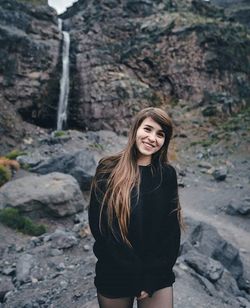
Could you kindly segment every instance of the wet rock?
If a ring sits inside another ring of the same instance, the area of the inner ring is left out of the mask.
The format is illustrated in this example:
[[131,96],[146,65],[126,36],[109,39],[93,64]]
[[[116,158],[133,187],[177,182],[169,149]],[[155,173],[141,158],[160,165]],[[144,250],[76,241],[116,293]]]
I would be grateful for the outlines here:
[[62,217],[74,214],[83,210],[84,200],[78,184],[76,180],[72,176],[60,173],[53,173],[43,176],[36,176],[32,175],[6,183],[7,184],[0,188],[0,203],[2,208],[9,207],[18,208],[21,212],[30,213],[35,216],[40,215],[44,215],[49,213],[57,217]]

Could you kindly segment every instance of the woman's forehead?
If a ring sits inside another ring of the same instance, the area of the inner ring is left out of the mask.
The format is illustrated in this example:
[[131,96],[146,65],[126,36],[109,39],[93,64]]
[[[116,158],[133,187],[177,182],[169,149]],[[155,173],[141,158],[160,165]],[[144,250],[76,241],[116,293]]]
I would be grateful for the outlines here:
[[152,127],[158,130],[162,130],[162,126],[150,117],[145,118],[142,122],[141,125],[147,125]]

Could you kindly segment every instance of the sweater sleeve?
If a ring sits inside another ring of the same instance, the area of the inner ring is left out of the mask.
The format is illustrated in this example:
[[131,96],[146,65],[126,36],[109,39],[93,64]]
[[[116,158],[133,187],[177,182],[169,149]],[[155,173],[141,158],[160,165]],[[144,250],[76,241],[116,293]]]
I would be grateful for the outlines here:
[[[98,260],[105,260],[112,264],[112,262],[117,266],[121,267],[125,270],[141,273],[142,271],[142,263],[139,257],[135,254],[134,250],[129,247],[124,243],[116,239],[111,232],[106,232],[105,226],[107,226],[106,211],[105,204],[103,209],[102,218],[102,226],[104,226],[104,232],[101,232],[99,226],[99,222],[101,206],[105,188],[105,180],[100,180],[97,173],[95,177],[98,184],[96,188],[92,188],[89,207],[88,213],[89,219],[89,225],[93,236],[95,240],[94,248],[94,252]],[[116,227],[114,227],[116,233],[119,233]]]
[[165,270],[170,274],[174,265],[177,259],[180,246],[180,227],[178,217],[178,212],[177,210],[179,201],[178,194],[178,190],[177,177],[175,169],[171,166],[167,167],[168,189],[166,186],[166,191],[168,192],[166,196],[166,201],[169,209],[167,214],[164,220],[164,224],[161,229],[162,234],[160,242],[157,243],[157,247],[152,254],[144,262],[145,284],[145,289],[151,296],[154,291],[152,287],[155,275],[157,275]]

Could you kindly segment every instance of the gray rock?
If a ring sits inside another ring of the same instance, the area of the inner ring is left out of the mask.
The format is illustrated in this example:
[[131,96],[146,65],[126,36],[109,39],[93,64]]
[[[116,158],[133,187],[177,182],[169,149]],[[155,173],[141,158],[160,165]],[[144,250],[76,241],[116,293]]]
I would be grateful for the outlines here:
[[3,301],[6,294],[7,293],[15,288],[14,287],[14,286],[12,282],[12,279],[9,277],[4,276],[0,275],[0,302],[4,302]]
[[206,291],[210,296],[218,296],[218,293],[213,284],[209,280],[195,272],[191,272],[191,275],[197,279]]
[[2,273],[5,275],[9,276],[14,274],[15,272],[15,265],[11,265],[13,266],[8,266],[3,268]]
[[0,208],[10,207],[17,208],[22,212],[28,212],[37,215],[52,214],[53,216],[60,217],[71,215],[83,210],[84,200],[81,191],[77,182],[72,176],[59,173],[53,173],[43,176],[29,176],[9,182],[0,188]]
[[212,165],[210,163],[206,162],[199,162],[198,167],[206,169],[208,169],[212,168]]
[[226,213],[230,215],[244,215],[242,216],[250,215],[250,202],[248,199],[244,199],[244,200],[238,202],[234,200],[231,201],[226,208]]
[[213,259],[202,254],[195,250],[191,250],[186,254],[183,257],[186,263],[191,267],[199,274],[210,280],[212,282],[214,282],[221,278],[222,274],[223,274],[224,268],[221,263]]
[[18,260],[16,268],[16,278],[18,282],[22,283],[26,283],[30,281],[31,281],[31,270],[35,263],[36,262],[34,256],[33,256],[29,254],[23,254]]
[[227,175],[227,168],[225,167],[221,167],[219,168],[215,168],[212,174],[215,180],[218,181],[224,181],[226,179]]
[[[187,225],[189,226],[188,231],[183,238],[183,244],[185,248],[185,253],[189,249],[191,244],[193,246],[201,253],[209,257],[221,262],[224,267],[229,270],[235,279],[238,280],[243,274],[243,265],[239,254],[239,250],[235,248],[232,244],[223,239],[218,233],[215,227],[212,226],[203,222],[196,221],[188,217],[186,220]],[[185,244],[185,242],[189,242],[190,244]]]
[[58,229],[53,233],[51,234],[46,237],[45,241],[51,241],[51,246],[52,248],[61,249],[69,248],[73,246],[78,244],[78,240],[77,239],[73,233]]
[[62,138],[54,138],[50,137],[44,140],[38,148],[24,156],[19,156],[18,159],[21,164],[30,165],[30,171],[42,174],[46,174],[52,172],[59,172],[69,174],[76,178],[82,190],[85,191],[89,190],[91,181],[95,173],[96,167],[102,156],[113,154],[120,151],[126,143],[127,139],[124,137],[116,135],[114,132],[104,130],[97,132],[91,132],[83,133],[71,130],[65,131],[66,137],[67,137],[63,144],[54,142],[59,140]]
[[238,287],[237,283],[235,279],[229,271],[225,270],[222,275],[220,279],[215,283],[215,287],[219,290],[223,289],[225,291],[231,296],[232,294],[235,296],[240,296],[241,294],[241,292]]

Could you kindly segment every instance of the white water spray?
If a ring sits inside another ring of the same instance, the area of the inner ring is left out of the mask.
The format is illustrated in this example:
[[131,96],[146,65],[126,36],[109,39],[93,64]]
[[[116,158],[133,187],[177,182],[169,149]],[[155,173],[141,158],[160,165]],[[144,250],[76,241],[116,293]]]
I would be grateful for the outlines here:
[[63,32],[63,38],[62,69],[62,76],[60,82],[60,94],[58,106],[57,121],[57,130],[62,130],[65,126],[67,122],[67,110],[69,91],[69,58],[70,38],[69,33],[65,31],[62,31],[62,20],[60,18],[58,21],[59,30]]

